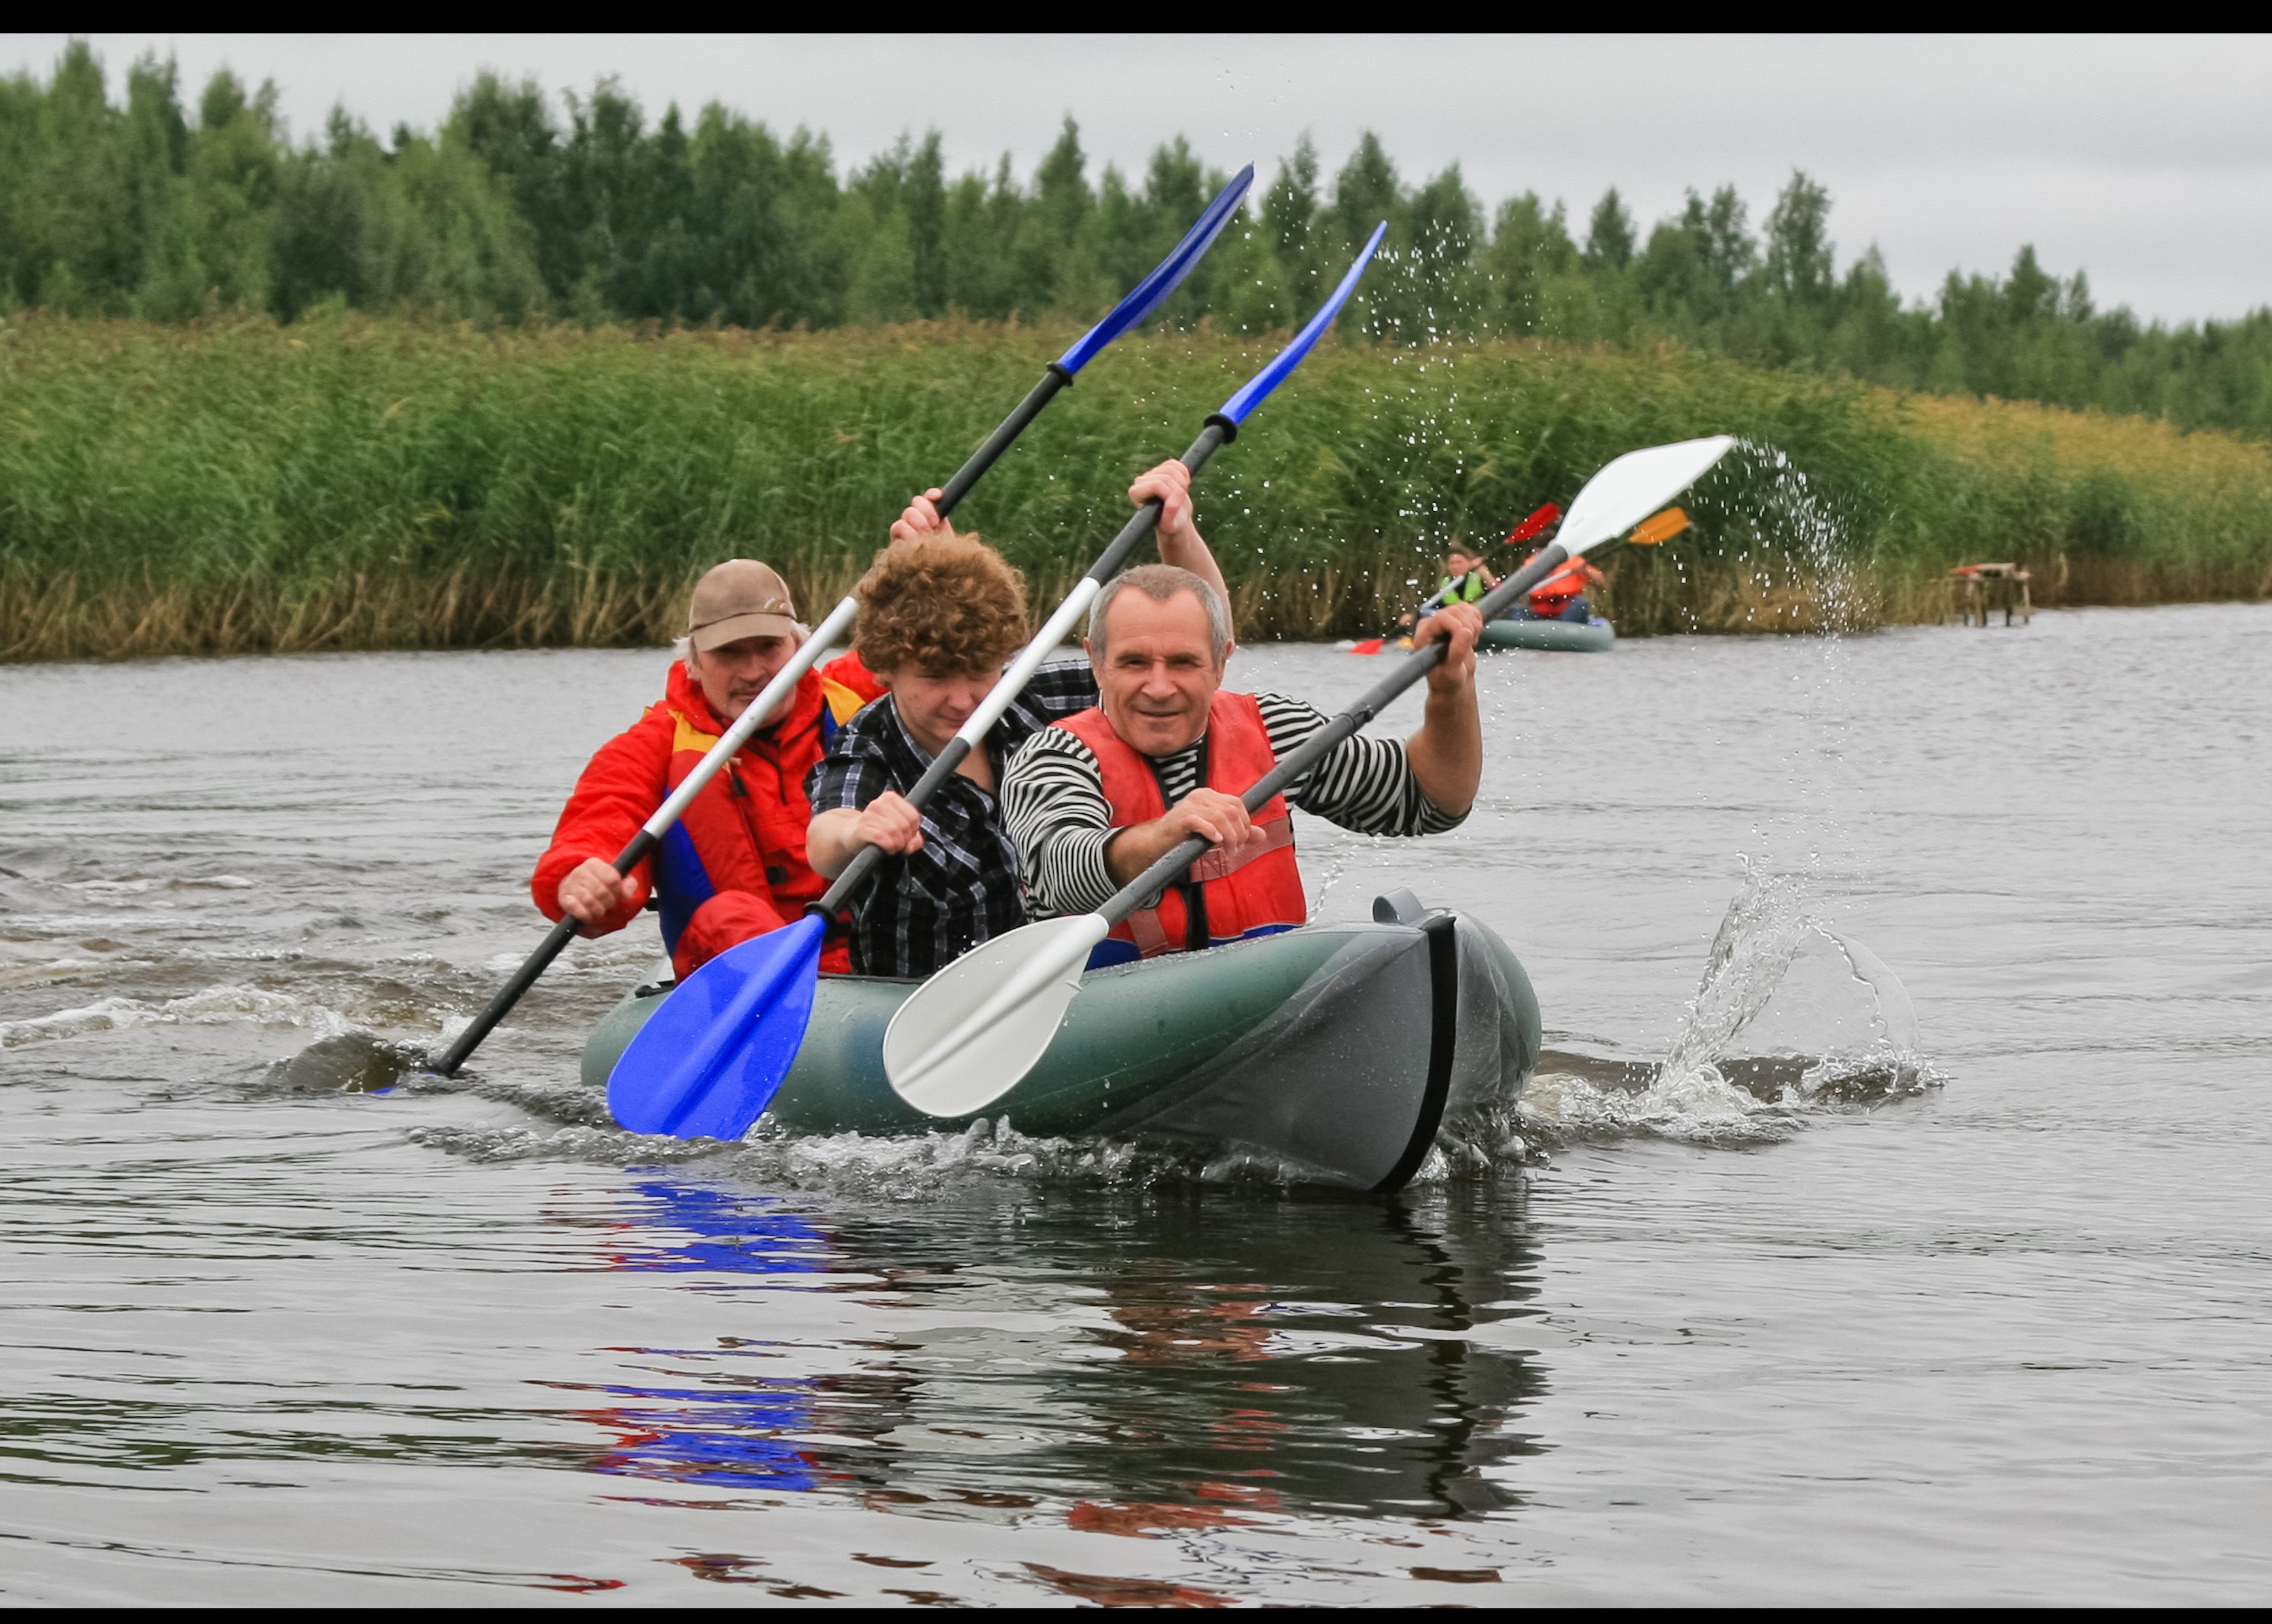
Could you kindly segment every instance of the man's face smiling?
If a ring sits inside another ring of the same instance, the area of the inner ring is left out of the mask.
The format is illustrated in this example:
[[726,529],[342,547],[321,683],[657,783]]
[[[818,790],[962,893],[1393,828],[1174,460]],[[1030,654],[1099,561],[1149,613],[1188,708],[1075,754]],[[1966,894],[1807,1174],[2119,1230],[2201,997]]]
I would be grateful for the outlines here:
[[1102,705],[1119,737],[1143,755],[1162,758],[1187,747],[1205,733],[1212,700],[1223,677],[1224,663],[1214,658],[1206,610],[1195,593],[1180,591],[1163,603],[1133,589],[1117,595],[1102,625],[1102,647],[1090,644],[1089,654],[1099,684]]

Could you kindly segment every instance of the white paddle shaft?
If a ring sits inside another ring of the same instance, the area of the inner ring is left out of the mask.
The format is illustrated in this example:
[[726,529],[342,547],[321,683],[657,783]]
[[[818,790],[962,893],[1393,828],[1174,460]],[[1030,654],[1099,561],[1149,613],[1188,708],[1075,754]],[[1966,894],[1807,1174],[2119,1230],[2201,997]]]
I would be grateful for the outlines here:
[[643,826],[643,832],[657,840],[673,826],[707,782],[743,745],[851,625],[857,612],[857,600],[849,595],[841,601],[785,664]]

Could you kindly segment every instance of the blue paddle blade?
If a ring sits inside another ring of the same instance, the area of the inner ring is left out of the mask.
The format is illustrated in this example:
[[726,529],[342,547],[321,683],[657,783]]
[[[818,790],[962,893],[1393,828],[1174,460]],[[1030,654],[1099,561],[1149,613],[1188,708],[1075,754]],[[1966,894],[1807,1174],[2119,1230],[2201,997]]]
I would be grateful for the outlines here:
[[810,915],[781,929],[743,942],[700,967],[664,999],[622,1053],[609,1079],[609,1110],[621,1126],[636,1133],[737,1140],[755,1125],[796,1058],[811,1017],[826,924]]
[[1253,178],[1253,167],[1249,163],[1222,189],[1170,254],[1095,326],[1060,357],[1058,365],[1068,374],[1074,373],[1117,337],[1149,316],[1191,273],[1235,214]]
[[1386,221],[1379,224],[1364,249],[1327,301],[1286,348],[1266,369],[1253,377],[1224,404],[1218,415],[1237,426],[1295,370],[1333,322],[1351,295],[1384,237]]

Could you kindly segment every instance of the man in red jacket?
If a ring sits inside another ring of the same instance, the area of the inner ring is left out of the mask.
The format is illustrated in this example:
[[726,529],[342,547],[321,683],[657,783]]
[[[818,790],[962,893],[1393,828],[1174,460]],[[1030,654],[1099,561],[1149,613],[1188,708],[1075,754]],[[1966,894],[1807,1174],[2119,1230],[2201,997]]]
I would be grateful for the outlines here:
[[[764,564],[736,558],[708,571],[693,591],[682,661],[673,661],[663,700],[598,752],[584,771],[531,879],[535,903],[550,919],[574,915],[587,937],[609,933],[631,923],[654,893],[673,969],[681,978],[726,948],[791,922],[826,888],[806,860],[805,833],[811,814],[803,785],[844,720],[861,706],[857,693],[811,670],[728,765],[711,779],[648,860],[624,877],[611,861],[790,657],[805,636],[782,578]],[[841,932],[833,932],[822,956],[823,970],[848,971],[848,953]]]

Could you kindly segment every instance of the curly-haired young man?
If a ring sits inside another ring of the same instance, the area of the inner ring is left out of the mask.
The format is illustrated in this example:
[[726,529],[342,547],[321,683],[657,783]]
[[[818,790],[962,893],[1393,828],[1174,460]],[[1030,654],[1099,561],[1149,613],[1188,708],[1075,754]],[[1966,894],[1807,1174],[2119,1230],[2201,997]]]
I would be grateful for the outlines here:
[[[889,855],[854,908],[850,962],[858,974],[928,977],[976,944],[1028,921],[1020,858],[1001,824],[998,787],[1012,757],[1036,733],[1098,704],[1099,691],[1089,662],[1081,657],[1043,665],[989,732],[985,751],[973,751],[920,814],[903,796],[983,701],[1030,632],[1021,577],[975,536],[958,536],[934,509],[935,490],[914,500],[892,531],[893,542],[860,583],[855,651],[889,693],[847,722],[805,784],[814,815],[806,835],[808,858],[822,875],[839,875],[860,847],[873,844]],[[1224,590],[1222,575],[1194,521],[1186,468],[1172,460],[1147,472],[1130,487],[1131,502],[1162,501],[1156,539],[1162,558]]]

